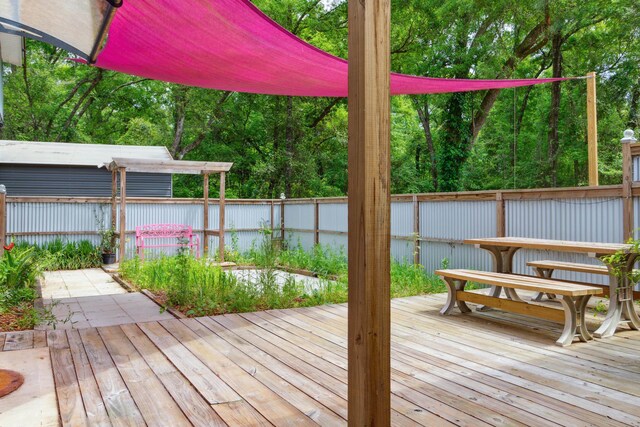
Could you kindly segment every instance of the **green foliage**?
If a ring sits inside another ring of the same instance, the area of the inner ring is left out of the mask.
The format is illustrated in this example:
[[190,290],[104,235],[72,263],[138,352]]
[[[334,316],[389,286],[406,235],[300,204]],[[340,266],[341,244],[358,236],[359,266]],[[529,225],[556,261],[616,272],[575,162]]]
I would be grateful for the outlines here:
[[95,268],[100,267],[102,263],[100,249],[92,244],[90,241],[84,240],[76,242],[70,241],[63,241],[59,238],[41,245],[31,245],[25,242],[19,242],[15,247],[21,250],[25,250],[29,249],[33,251],[34,255],[39,261],[42,268],[49,271],[62,270],[74,270],[88,268]]
[[625,270],[627,270],[627,277],[626,277],[632,286],[636,284],[640,281],[640,270],[632,268],[627,269],[627,262],[629,253],[640,255],[640,241],[632,238],[626,243],[630,246],[628,249],[620,250],[613,254],[602,257],[602,261],[611,267],[613,274],[620,280],[625,279],[624,275]]
[[346,257],[343,250],[335,250],[329,246],[315,245],[310,252],[305,251],[299,242],[295,247],[283,251],[279,254],[278,259],[279,264],[283,266],[310,271],[321,277],[338,276],[342,276],[346,275],[347,271]]
[[5,250],[4,255],[0,260],[0,286],[9,290],[23,288],[28,288],[34,285],[36,280],[41,274],[42,270],[42,266],[37,258],[33,248],[23,248],[15,247],[11,250]]
[[[283,191],[287,197],[339,196],[347,193],[347,105],[343,99],[299,98],[222,92],[147,80],[67,61],[65,51],[30,40],[26,41],[26,68],[5,68],[5,126],[0,131],[1,139],[58,141],[166,146],[176,158],[235,162],[227,180],[227,197],[278,197]],[[620,136],[625,127],[640,128],[640,36],[637,27],[640,5],[636,0],[532,1],[393,0],[391,34],[392,70],[423,76],[466,78],[514,78],[549,77],[553,74],[552,36],[561,33],[561,76],[582,76],[591,71],[598,72],[598,124],[601,183],[619,184],[621,176]],[[585,80],[562,82],[558,97],[557,143],[550,139],[551,87],[547,85],[491,92],[393,97],[391,144],[392,187],[394,193],[584,185],[587,181]],[[310,43],[340,57],[347,58],[347,5],[345,1],[321,2],[314,0],[257,0],[253,2],[278,23]],[[201,197],[201,178],[197,176],[175,176],[173,193],[179,197]],[[518,49],[529,40],[535,41],[528,49]]]
[[121,266],[122,277],[132,282],[136,287],[148,289],[166,297],[166,303],[170,306],[177,307],[188,315],[207,315],[304,306],[333,302],[343,302],[346,298],[346,290],[343,285],[334,283],[324,283],[316,290],[308,294],[299,283],[289,279],[281,287],[276,282],[271,270],[263,270],[255,284],[246,280],[242,280],[216,266],[207,264],[206,260],[193,258],[187,255],[180,255],[173,257],[164,257],[142,261],[138,259],[127,260]]
[[[138,258],[122,262],[120,269],[122,276],[136,287],[148,289],[165,299],[167,305],[176,307],[188,315],[208,315],[269,309],[311,306],[332,303],[342,303],[347,301],[348,293],[346,259],[343,252],[317,245],[308,254],[299,244],[292,249],[282,250],[274,245],[269,231],[264,231],[261,240],[253,245],[247,254],[240,255],[236,248],[229,251],[245,263],[257,266],[257,278],[240,278],[203,259],[195,259],[186,252],[176,256],[147,259],[142,263]],[[393,298],[444,291],[443,285],[438,278],[428,275],[422,267],[393,262],[391,269],[391,294]],[[278,276],[280,267],[306,270],[320,278],[317,287],[306,290],[303,283],[297,283],[291,275],[279,283]]]

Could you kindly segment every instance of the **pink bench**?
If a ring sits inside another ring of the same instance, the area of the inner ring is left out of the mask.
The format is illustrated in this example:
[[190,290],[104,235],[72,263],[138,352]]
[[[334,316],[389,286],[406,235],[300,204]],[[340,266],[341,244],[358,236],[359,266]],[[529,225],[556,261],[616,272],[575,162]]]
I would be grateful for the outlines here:
[[[191,226],[176,224],[152,224],[150,225],[140,226],[136,227],[136,247],[137,253],[140,259],[144,259],[144,249],[149,248],[172,247],[185,248],[189,248],[192,253],[198,258],[199,252],[200,240],[198,235],[194,234]],[[175,239],[175,242],[169,243],[154,243],[150,244],[145,240],[164,241],[168,239]]]

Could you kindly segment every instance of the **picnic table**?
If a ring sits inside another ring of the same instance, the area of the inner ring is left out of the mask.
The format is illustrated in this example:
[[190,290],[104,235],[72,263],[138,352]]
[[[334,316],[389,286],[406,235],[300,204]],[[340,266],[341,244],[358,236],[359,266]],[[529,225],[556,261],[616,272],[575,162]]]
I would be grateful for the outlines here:
[[[639,255],[631,251],[631,246],[627,244],[570,241],[512,237],[494,237],[490,238],[476,238],[463,240],[465,244],[471,244],[488,251],[492,254],[494,262],[494,271],[498,273],[513,273],[513,258],[516,252],[521,249],[548,250],[566,252],[581,253],[601,261],[608,267],[610,280],[609,285],[610,300],[609,307],[604,323],[595,331],[594,336],[601,338],[612,336],[620,323],[625,323],[635,330],[640,330],[640,318],[636,312],[633,303],[633,285],[628,278],[628,274],[632,269]],[[611,265],[605,264],[601,257],[613,254],[620,251],[626,253],[620,277],[615,274]],[[521,301],[515,290],[505,288],[506,296],[515,301]],[[496,297],[500,296],[502,288],[494,285],[491,290],[491,296]]]

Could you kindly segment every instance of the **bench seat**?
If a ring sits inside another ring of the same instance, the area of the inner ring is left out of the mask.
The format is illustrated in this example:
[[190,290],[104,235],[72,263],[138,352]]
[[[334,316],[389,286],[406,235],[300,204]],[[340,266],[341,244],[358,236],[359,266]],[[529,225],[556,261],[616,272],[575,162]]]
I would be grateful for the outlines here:
[[[603,275],[609,275],[608,268],[604,265],[595,265],[578,263],[546,260],[542,260],[540,261],[533,261],[527,262],[527,265],[535,269],[550,270],[550,271],[557,270],[570,271],[584,273]],[[551,276],[542,276],[546,278]]]
[[[542,260],[540,261],[533,261],[527,262],[527,266],[534,268],[536,275],[542,278],[551,278],[555,270],[568,271],[591,274],[602,275],[608,275],[609,273],[608,268],[604,265],[596,265],[568,262],[548,260]],[[604,290],[603,296],[609,296],[609,285],[591,284]],[[535,301],[541,301],[545,293],[540,292],[531,299]],[[635,300],[640,299],[640,292],[634,291],[633,299]],[[555,296],[551,293],[546,293],[547,297],[550,299],[555,299]]]
[[[458,306],[461,312],[466,313],[471,311],[465,302],[474,303],[516,313],[540,318],[564,324],[564,329],[556,344],[560,346],[569,346],[577,334],[580,340],[585,342],[592,339],[591,333],[587,330],[584,317],[588,300],[593,295],[600,295],[604,291],[599,287],[538,277],[460,269],[448,269],[446,270],[437,270],[436,274],[444,280],[449,291],[447,302],[440,312],[441,315],[449,314],[454,307]],[[515,290],[521,290],[554,294],[563,297],[559,299],[564,310],[526,302],[517,297]],[[463,290],[467,282],[472,282],[504,288],[511,299],[500,298]]]

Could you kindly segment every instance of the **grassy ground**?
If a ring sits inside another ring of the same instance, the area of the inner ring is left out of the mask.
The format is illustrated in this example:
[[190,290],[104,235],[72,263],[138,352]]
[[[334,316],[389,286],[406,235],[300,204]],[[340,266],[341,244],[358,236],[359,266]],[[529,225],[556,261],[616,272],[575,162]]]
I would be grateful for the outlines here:
[[[226,257],[244,265],[254,265],[261,270],[257,284],[244,281],[216,266],[210,265],[204,260],[195,259],[185,253],[177,256],[146,259],[143,264],[137,258],[122,263],[120,270],[123,277],[137,287],[151,290],[166,304],[187,314],[195,316],[309,306],[331,303],[342,303],[348,301],[346,256],[341,252],[317,245],[310,253],[299,247],[283,250],[278,249],[267,235],[244,255],[230,249]],[[421,266],[393,262],[391,268],[391,296],[396,297],[443,292],[444,287],[438,278],[428,275]],[[315,274],[320,278],[320,286],[312,291],[305,290],[303,284],[289,278],[283,286],[276,284],[275,272],[282,267],[306,270]]]

